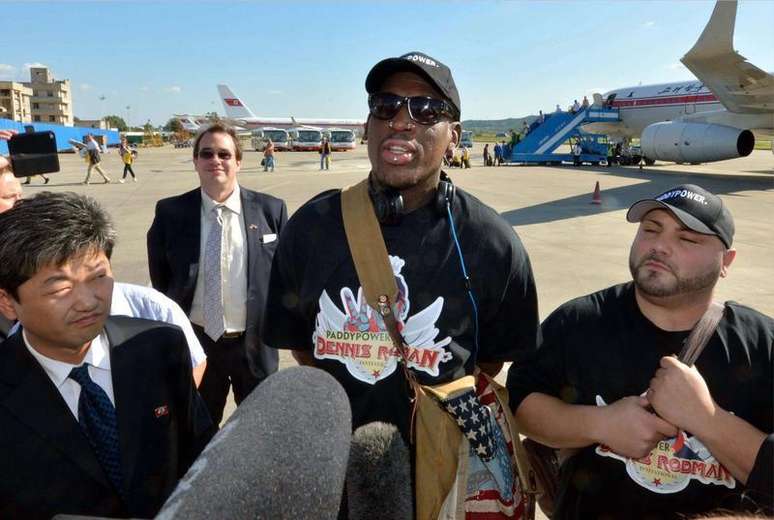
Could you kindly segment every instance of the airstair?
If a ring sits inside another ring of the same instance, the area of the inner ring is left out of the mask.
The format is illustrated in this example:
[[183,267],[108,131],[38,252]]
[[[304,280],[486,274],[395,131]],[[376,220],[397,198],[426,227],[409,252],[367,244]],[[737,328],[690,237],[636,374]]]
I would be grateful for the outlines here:
[[[556,149],[572,137],[582,136],[581,126],[588,123],[621,121],[618,109],[608,108],[593,105],[574,112],[557,112],[545,115],[544,121],[535,121],[526,135],[506,153],[506,161],[513,163],[539,163],[543,164],[558,163],[565,161],[573,161],[572,153],[554,153]],[[581,158],[582,162],[598,163],[606,159],[606,153],[598,149],[588,149],[584,147]],[[585,138],[582,143],[589,142]]]

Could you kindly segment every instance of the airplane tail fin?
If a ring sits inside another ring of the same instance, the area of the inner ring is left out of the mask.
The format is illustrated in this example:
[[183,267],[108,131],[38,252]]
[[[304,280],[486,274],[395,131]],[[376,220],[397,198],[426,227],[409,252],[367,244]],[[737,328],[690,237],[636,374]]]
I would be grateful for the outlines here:
[[682,59],[683,62],[726,55],[734,53],[733,46],[733,39],[737,6],[737,0],[729,1],[718,0],[710,18],[701,35],[695,44]]
[[254,113],[235,95],[227,85],[221,84],[217,86],[219,94],[224,105],[227,117],[235,119],[252,118],[255,117]]
[[200,130],[200,126],[193,117],[186,115],[176,115],[177,120],[181,123],[183,129],[188,132],[195,133]]

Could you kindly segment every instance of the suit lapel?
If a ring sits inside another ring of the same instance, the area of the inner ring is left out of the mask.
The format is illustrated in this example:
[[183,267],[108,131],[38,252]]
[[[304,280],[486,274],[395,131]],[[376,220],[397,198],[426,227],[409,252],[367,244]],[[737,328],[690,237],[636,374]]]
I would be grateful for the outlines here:
[[196,280],[198,275],[201,239],[201,193],[200,188],[189,192],[181,209],[180,220],[178,223],[178,227],[181,231],[178,237],[171,238],[178,244],[172,248],[183,256],[184,265],[190,266],[187,281],[191,289],[195,286]]
[[251,192],[241,187],[240,192],[240,196],[244,221],[247,246],[247,266],[248,292],[256,279],[255,265],[261,253],[261,247],[262,227],[260,207],[255,202]]
[[132,386],[133,379],[133,371],[142,368],[130,363],[131,359],[127,355],[128,349],[119,348],[128,338],[121,328],[109,318],[104,326],[108,340],[110,352],[111,372],[119,432],[123,476],[126,484],[131,483],[141,447],[139,441],[141,436],[136,434],[141,428],[139,420],[147,414],[148,410],[142,410],[143,399],[138,398],[138,389]]
[[91,446],[61,395],[43,369],[27,350],[20,333],[15,334],[2,345],[3,350],[8,349],[2,363],[4,371],[15,370],[18,384],[8,395],[3,403],[17,419],[35,431],[96,481],[108,488],[111,488]]

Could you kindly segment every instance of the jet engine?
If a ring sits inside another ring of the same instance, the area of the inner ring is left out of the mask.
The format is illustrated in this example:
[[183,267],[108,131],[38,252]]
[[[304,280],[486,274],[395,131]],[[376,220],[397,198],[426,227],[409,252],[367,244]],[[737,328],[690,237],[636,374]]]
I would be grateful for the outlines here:
[[681,163],[699,163],[717,161],[747,156],[753,151],[755,139],[751,131],[715,124],[683,122],[659,122],[647,126],[643,131],[640,138],[641,150],[644,157],[651,160],[660,160]]

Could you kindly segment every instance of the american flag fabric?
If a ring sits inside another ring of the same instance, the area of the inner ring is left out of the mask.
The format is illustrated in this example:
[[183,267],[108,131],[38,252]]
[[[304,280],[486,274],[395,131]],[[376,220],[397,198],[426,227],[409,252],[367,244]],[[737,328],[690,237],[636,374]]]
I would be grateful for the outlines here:
[[441,402],[446,410],[455,420],[471,446],[471,450],[484,462],[490,461],[493,457],[495,452],[495,442],[490,419],[490,410],[482,404],[475,393],[476,389],[472,388],[464,392]]

